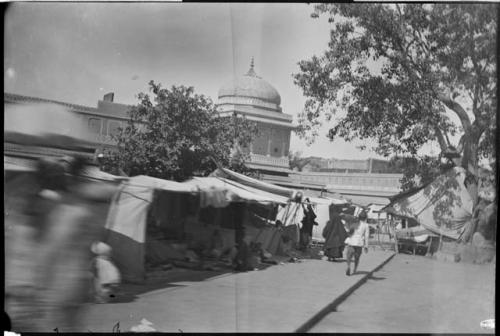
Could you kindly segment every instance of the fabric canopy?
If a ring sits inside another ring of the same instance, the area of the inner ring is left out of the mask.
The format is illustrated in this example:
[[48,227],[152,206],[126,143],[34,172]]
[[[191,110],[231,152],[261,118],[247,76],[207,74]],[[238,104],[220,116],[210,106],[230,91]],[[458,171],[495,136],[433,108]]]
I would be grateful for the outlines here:
[[[4,172],[35,172],[37,168],[36,167],[37,159],[31,159],[4,156]],[[85,177],[98,180],[113,181],[123,180],[129,178],[114,175],[101,171],[98,166],[88,165],[82,168],[81,175]]]
[[241,201],[263,203],[267,203],[286,204],[288,199],[279,195],[271,193],[244,185],[234,181],[219,177],[196,177],[182,184],[191,185],[201,191],[207,190],[211,188],[217,188],[228,191],[226,195],[229,201],[236,202]]
[[10,158],[8,158],[4,156],[4,172],[9,171],[21,172],[30,171],[35,171],[35,167],[33,165],[23,164],[21,163],[17,160]]
[[189,193],[194,192],[198,192],[195,186],[189,184],[173,181],[161,179],[143,175],[138,175],[140,176],[131,177],[126,184],[134,187],[141,188],[149,190],[155,190],[153,189],[175,192],[185,192]]
[[229,179],[235,181],[239,183],[256,189],[279,195],[288,199],[293,198],[297,191],[295,190],[282,187],[269,183],[258,180],[244,175],[230,170],[225,168],[219,168],[211,174],[214,176],[221,177]]
[[390,204],[382,210],[395,215],[416,219],[415,220],[427,229],[435,233],[454,239],[458,239],[464,228],[466,223],[470,220],[472,215],[473,201],[468,192],[464,184],[466,171],[460,167],[456,167],[438,177],[432,182],[413,193],[406,193],[400,197],[395,196]]
[[200,195],[200,207],[210,206],[219,207],[225,207],[231,202],[241,202],[275,204],[286,204],[287,198],[243,185],[231,180],[217,177],[197,177],[182,183],[164,180],[147,176],[136,176],[122,183],[120,191],[116,194],[112,202],[106,224],[107,234],[106,243],[113,248],[113,258],[116,262],[125,280],[135,282],[143,282],[145,274],[144,264],[146,233],[146,218],[155,190],[163,190],[172,192],[196,194]]

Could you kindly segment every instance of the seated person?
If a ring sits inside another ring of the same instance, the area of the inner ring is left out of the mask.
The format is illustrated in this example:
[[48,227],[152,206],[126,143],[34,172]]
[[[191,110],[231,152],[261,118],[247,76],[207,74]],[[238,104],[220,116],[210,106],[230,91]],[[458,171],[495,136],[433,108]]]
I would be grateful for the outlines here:
[[92,262],[92,271],[94,278],[95,299],[97,303],[105,303],[109,301],[109,299],[113,297],[121,280],[120,272],[110,259],[111,253],[111,247],[103,242],[99,242],[92,244],[91,251],[96,255]]
[[203,254],[208,257],[217,258],[218,258],[223,254],[224,250],[224,246],[222,236],[219,229],[217,227],[213,232],[210,241],[210,245],[207,249],[203,251]]

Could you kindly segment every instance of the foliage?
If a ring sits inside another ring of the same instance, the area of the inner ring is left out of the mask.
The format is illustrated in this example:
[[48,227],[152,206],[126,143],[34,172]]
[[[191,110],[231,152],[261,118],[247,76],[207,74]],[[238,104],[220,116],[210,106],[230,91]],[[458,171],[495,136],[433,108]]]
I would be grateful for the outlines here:
[[138,96],[140,102],[129,111],[130,118],[126,127],[120,130],[116,138],[118,149],[107,153],[106,167],[119,167],[130,176],[142,174],[160,178],[182,181],[194,175],[207,175],[217,167],[215,161],[223,166],[240,171],[244,170],[243,162],[246,156],[241,149],[246,147],[257,133],[256,125],[239,116],[220,117],[212,101],[204,95],[195,94],[193,87],[173,86],[169,89],[162,89],[161,85],[150,81],[149,86],[154,98],[142,92]]
[[310,162],[310,158],[307,158],[301,157],[302,152],[294,152],[290,151],[288,155],[289,161],[289,166],[291,170],[296,169],[301,172],[303,168]]
[[[462,135],[460,143],[455,145],[462,154],[461,166],[477,168],[478,159],[484,157],[493,159],[495,154],[496,110],[496,37],[498,6],[494,4],[324,4],[316,5],[312,17],[328,14],[332,27],[328,49],[320,56],[314,56],[309,60],[299,62],[300,73],[294,74],[295,82],[308,98],[299,119],[301,137],[316,136],[322,117],[333,124],[327,135],[332,141],[338,136],[347,141],[355,139],[376,141],[376,153],[386,156],[396,155],[413,157],[416,161],[405,176],[410,179],[423,174],[430,159],[420,157],[418,152],[427,142],[438,141],[442,152],[452,145],[450,135]],[[456,126],[450,117],[454,113],[461,122]]]
[[392,169],[403,172],[403,177],[400,181],[402,190],[405,191],[413,189],[421,185],[425,185],[433,181],[436,176],[444,172],[450,166],[443,166],[438,158],[425,155],[420,157],[398,157],[396,156],[392,158],[389,163]]

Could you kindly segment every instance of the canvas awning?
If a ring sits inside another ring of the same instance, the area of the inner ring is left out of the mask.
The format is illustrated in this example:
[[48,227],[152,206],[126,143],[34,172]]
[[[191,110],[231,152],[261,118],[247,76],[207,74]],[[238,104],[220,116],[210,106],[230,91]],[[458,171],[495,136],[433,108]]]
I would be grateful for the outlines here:
[[269,193],[279,195],[288,199],[293,198],[297,191],[292,189],[282,187],[269,183],[258,180],[244,175],[230,170],[225,168],[219,168],[211,174],[214,176],[226,178],[237,182],[243,185],[259,190],[265,191]]
[[342,205],[349,204],[349,201],[343,198],[322,197],[321,197],[308,197],[312,203],[323,204],[329,204]]
[[279,195],[270,193],[265,191],[247,186],[231,180],[219,177],[196,177],[184,183],[198,188],[202,191],[207,190],[214,187],[223,190],[227,190],[228,192],[227,196],[230,201],[241,201],[263,203],[268,203],[285,204],[288,200],[287,198]]
[[[32,172],[36,171],[36,167],[37,159],[29,158],[31,159],[16,157],[4,156],[4,172]],[[111,181],[123,180],[129,178],[114,175],[101,171],[98,166],[88,165],[82,169],[81,175],[85,177],[98,180]]]
[[130,178],[127,184],[135,187],[139,187],[151,189],[166,190],[164,191],[179,192],[192,193],[197,191],[195,187],[191,185],[184,183],[156,178],[144,175],[138,175]]
[[30,162],[34,160],[28,160],[11,157],[8,157],[4,156],[4,172],[9,171],[21,172],[34,171],[36,170],[32,162]]
[[395,196],[390,204],[382,210],[395,215],[414,219],[427,229],[435,233],[454,239],[458,239],[466,223],[470,220],[472,213],[473,202],[464,184],[465,176],[465,170],[460,167],[456,167],[443,174],[427,185],[418,189],[413,192],[407,192],[400,196]]
[[160,179],[142,175],[130,178],[127,184],[135,188],[139,193],[139,189],[149,190],[153,189],[164,190],[172,192],[191,193],[200,193],[202,192],[214,194],[216,192],[223,195],[228,202],[246,202],[269,203],[284,204],[289,200],[284,197],[246,186],[233,181],[222,178],[214,177],[195,177],[185,182],[178,182]]

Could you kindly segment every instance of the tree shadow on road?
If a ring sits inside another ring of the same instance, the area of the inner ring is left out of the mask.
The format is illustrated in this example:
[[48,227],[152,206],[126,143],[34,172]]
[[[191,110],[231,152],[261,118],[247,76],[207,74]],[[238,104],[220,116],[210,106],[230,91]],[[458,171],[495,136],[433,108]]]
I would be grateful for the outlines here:
[[[377,277],[372,274],[366,279],[370,280],[374,280],[378,281],[380,280],[384,280],[387,278],[383,277]],[[356,275],[367,275],[371,273],[367,271],[355,271],[357,272],[353,274]]]
[[231,270],[213,271],[200,271],[184,269],[175,269],[165,273],[163,277],[159,278],[146,280],[143,284],[138,284],[126,283],[122,284],[116,296],[111,299],[109,303],[123,303],[132,302],[138,299],[139,295],[147,293],[152,291],[174,287],[181,287],[186,285],[177,283],[182,282],[194,282],[203,281],[213,277],[231,273]]
[[[111,298],[110,299],[109,303],[125,303],[132,302],[138,299],[139,295],[158,290],[174,287],[181,287],[188,286],[190,282],[201,282],[219,276],[240,273],[230,268],[226,268],[218,270],[200,270],[184,268],[175,268],[162,272],[155,276],[147,277],[144,283],[140,284],[126,283],[122,284],[116,296]],[[258,266],[258,270],[263,270],[275,265],[271,264],[262,263]]]

